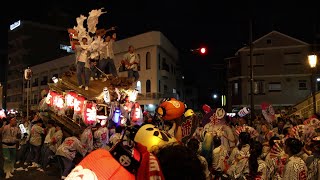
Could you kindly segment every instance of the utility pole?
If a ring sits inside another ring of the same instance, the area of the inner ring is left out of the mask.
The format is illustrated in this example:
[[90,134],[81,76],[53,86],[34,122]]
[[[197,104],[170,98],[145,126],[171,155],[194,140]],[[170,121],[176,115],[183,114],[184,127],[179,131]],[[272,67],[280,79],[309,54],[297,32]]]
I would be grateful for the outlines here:
[[255,116],[254,113],[255,112],[254,107],[254,84],[253,67],[253,43],[252,41],[253,37],[252,19],[250,19],[249,30],[249,37],[250,55],[250,87],[251,91],[250,96],[251,115],[251,119],[250,119],[248,124],[251,126],[253,121],[254,121]]

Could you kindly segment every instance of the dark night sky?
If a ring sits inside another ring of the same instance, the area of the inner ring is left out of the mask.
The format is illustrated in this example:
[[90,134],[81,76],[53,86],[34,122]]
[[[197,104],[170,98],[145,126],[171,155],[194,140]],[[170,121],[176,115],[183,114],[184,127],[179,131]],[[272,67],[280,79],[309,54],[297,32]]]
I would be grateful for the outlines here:
[[[130,0],[121,1],[119,0],[92,0],[62,1],[59,0],[55,1],[40,1],[36,4],[29,1],[20,1],[14,12],[6,15],[8,24],[20,19],[26,19],[31,20],[68,27],[72,27],[77,24],[75,18],[81,14],[87,15],[90,10],[103,7],[109,12],[101,16],[99,20],[99,26],[108,27],[115,25],[119,27],[118,33],[118,37],[122,38],[152,30],[158,30],[164,33],[180,51],[180,58],[185,75],[186,80],[197,81],[202,89],[211,89],[203,93],[205,98],[209,98],[209,92],[218,91],[222,86],[222,82],[217,77],[225,71],[214,71],[209,69],[215,65],[223,63],[223,59],[232,55],[245,44],[248,43],[249,20],[252,16],[254,20],[254,40],[273,30],[277,30],[281,32],[307,42],[312,42],[314,35],[314,25],[318,23],[317,17],[319,16],[317,6],[312,6],[313,2],[287,1],[288,3],[273,1],[233,1],[191,0],[184,1],[178,0]],[[207,56],[200,56],[192,55],[188,50],[199,47],[200,45],[204,45],[208,47],[208,52]],[[59,16],[53,12],[64,12],[70,16]],[[28,3],[32,7],[25,7]]]

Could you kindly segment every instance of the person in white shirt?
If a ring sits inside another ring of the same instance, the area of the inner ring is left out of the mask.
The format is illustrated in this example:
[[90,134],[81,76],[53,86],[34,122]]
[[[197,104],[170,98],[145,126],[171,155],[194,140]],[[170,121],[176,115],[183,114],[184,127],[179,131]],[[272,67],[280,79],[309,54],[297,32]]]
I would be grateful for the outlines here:
[[20,140],[20,146],[18,150],[18,153],[17,160],[16,164],[24,163],[26,159],[28,154],[28,150],[30,147],[29,143],[30,135],[30,124],[31,124],[28,118],[27,119],[26,117],[22,119],[22,123],[20,124],[23,124],[26,130],[26,133],[22,135],[21,139]]
[[81,41],[83,42],[79,43],[75,43],[74,41],[71,41],[71,44],[73,48],[76,52],[76,57],[77,75],[77,79],[79,87],[80,88],[82,88],[83,86],[82,75],[84,72],[84,77],[85,82],[84,86],[85,86],[85,90],[88,90],[89,83],[91,71],[90,68],[89,55],[89,51],[88,49],[89,47],[87,43],[88,39],[86,37],[82,37]]
[[83,132],[80,136],[80,140],[84,147],[88,152],[90,152],[94,149],[93,146],[93,139],[92,126],[88,126],[86,129],[85,128]]
[[128,71],[128,78],[134,78],[134,81],[137,81],[139,78],[138,65],[139,67],[140,61],[139,57],[135,52],[135,50],[133,46],[131,44],[129,47],[129,52],[125,54],[123,58],[123,62],[121,63],[125,64],[125,66]]
[[2,135],[2,150],[4,161],[4,163],[3,170],[6,175],[5,179],[6,178],[7,179],[13,176],[11,173],[13,173],[14,169],[14,165],[16,156],[16,145],[18,141],[18,135],[22,134],[20,132],[20,131],[17,126],[16,119],[17,118],[13,118],[10,120],[10,124],[6,125],[6,123],[0,128],[0,132]]
[[55,125],[55,121],[51,120],[49,120],[47,126],[46,131],[47,133],[45,138],[44,143],[41,150],[42,162],[41,160],[42,165],[44,160],[44,154],[45,156],[46,152],[48,149],[51,142],[51,140],[56,130],[54,126]]
[[58,147],[61,145],[63,136],[63,133],[60,126],[58,125],[56,125],[54,133],[50,140],[50,142],[48,144],[48,148],[43,156],[42,168],[41,168],[36,169],[40,171],[44,171],[43,169],[47,168],[50,161],[50,158],[55,155],[56,152]]
[[56,152],[56,155],[60,157],[63,162],[64,166],[64,170],[62,174],[62,179],[66,179],[64,178],[69,174],[72,169],[74,165],[73,161],[75,157],[77,152],[81,154],[83,156],[85,156],[87,152],[83,145],[77,137],[73,136],[65,139],[61,145],[58,148]]
[[107,129],[106,124],[101,125],[99,122],[96,126],[97,130],[94,133],[94,149],[104,148],[108,143],[109,141],[109,136],[108,127]]
[[[105,39],[104,45],[102,49],[102,53],[100,54],[99,69],[104,72],[106,73],[105,69],[106,69],[107,66],[109,69],[109,73],[111,73],[114,77],[118,77],[117,71],[114,62],[114,55],[113,48],[116,37],[116,33],[113,33],[112,38],[111,36],[107,36]],[[106,77],[101,81],[105,82],[107,79]]]
[[43,121],[40,119],[36,121],[35,120],[34,124],[31,129],[30,139],[31,151],[28,156],[27,160],[27,164],[28,163],[32,162],[32,166],[28,166],[31,167],[37,167],[41,166],[39,164],[38,165],[40,156],[42,140],[42,135],[46,133],[45,132],[44,128],[42,128]]

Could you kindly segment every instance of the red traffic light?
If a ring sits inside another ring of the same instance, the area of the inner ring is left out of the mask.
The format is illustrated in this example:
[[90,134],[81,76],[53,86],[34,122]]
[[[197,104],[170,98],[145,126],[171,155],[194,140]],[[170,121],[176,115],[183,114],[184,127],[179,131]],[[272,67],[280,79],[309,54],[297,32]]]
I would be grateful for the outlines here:
[[202,47],[201,49],[200,47],[200,52],[201,54],[205,54],[207,50],[205,49],[207,48]]

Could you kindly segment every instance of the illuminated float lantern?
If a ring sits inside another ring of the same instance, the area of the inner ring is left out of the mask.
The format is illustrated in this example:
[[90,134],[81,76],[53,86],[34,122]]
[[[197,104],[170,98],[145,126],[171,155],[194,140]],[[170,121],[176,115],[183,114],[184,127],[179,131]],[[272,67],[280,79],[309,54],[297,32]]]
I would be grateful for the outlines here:
[[68,92],[65,96],[65,98],[66,106],[69,108],[74,108],[74,102],[77,97],[77,94],[76,93],[71,91],[72,92]]
[[133,107],[130,114],[130,119],[132,124],[137,125],[141,125],[143,122],[143,117],[141,108],[139,103],[135,102],[137,103],[134,103]]
[[26,70],[25,68],[24,75],[25,80],[30,80],[32,76],[32,70],[28,67]]
[[173,143],[178,141],[172,136],[165,131],[163,131],[159,129],[155,126],[151,124],[146,124],[139,128],[134,138],[134,141],[140,143],[145,146],[146,146],[149,152],[151,152],[157,148],[169,143]]
[[156,112],[158,116],[162,118],[164,120],[173,120],[180,117],[184,114],[185,110],[186,107],[184,103],[174,98],[171,98],[164,101],[156,108]]
[[4,109],[0,110],[0,119],[6,118],[6,115],[4,110],[2,110]]
[[83,120],[86,125],[94,125],[97,121],[97,111],[96,104],[93,102],[89,101],[85,101],[84,111],[83,116]]

